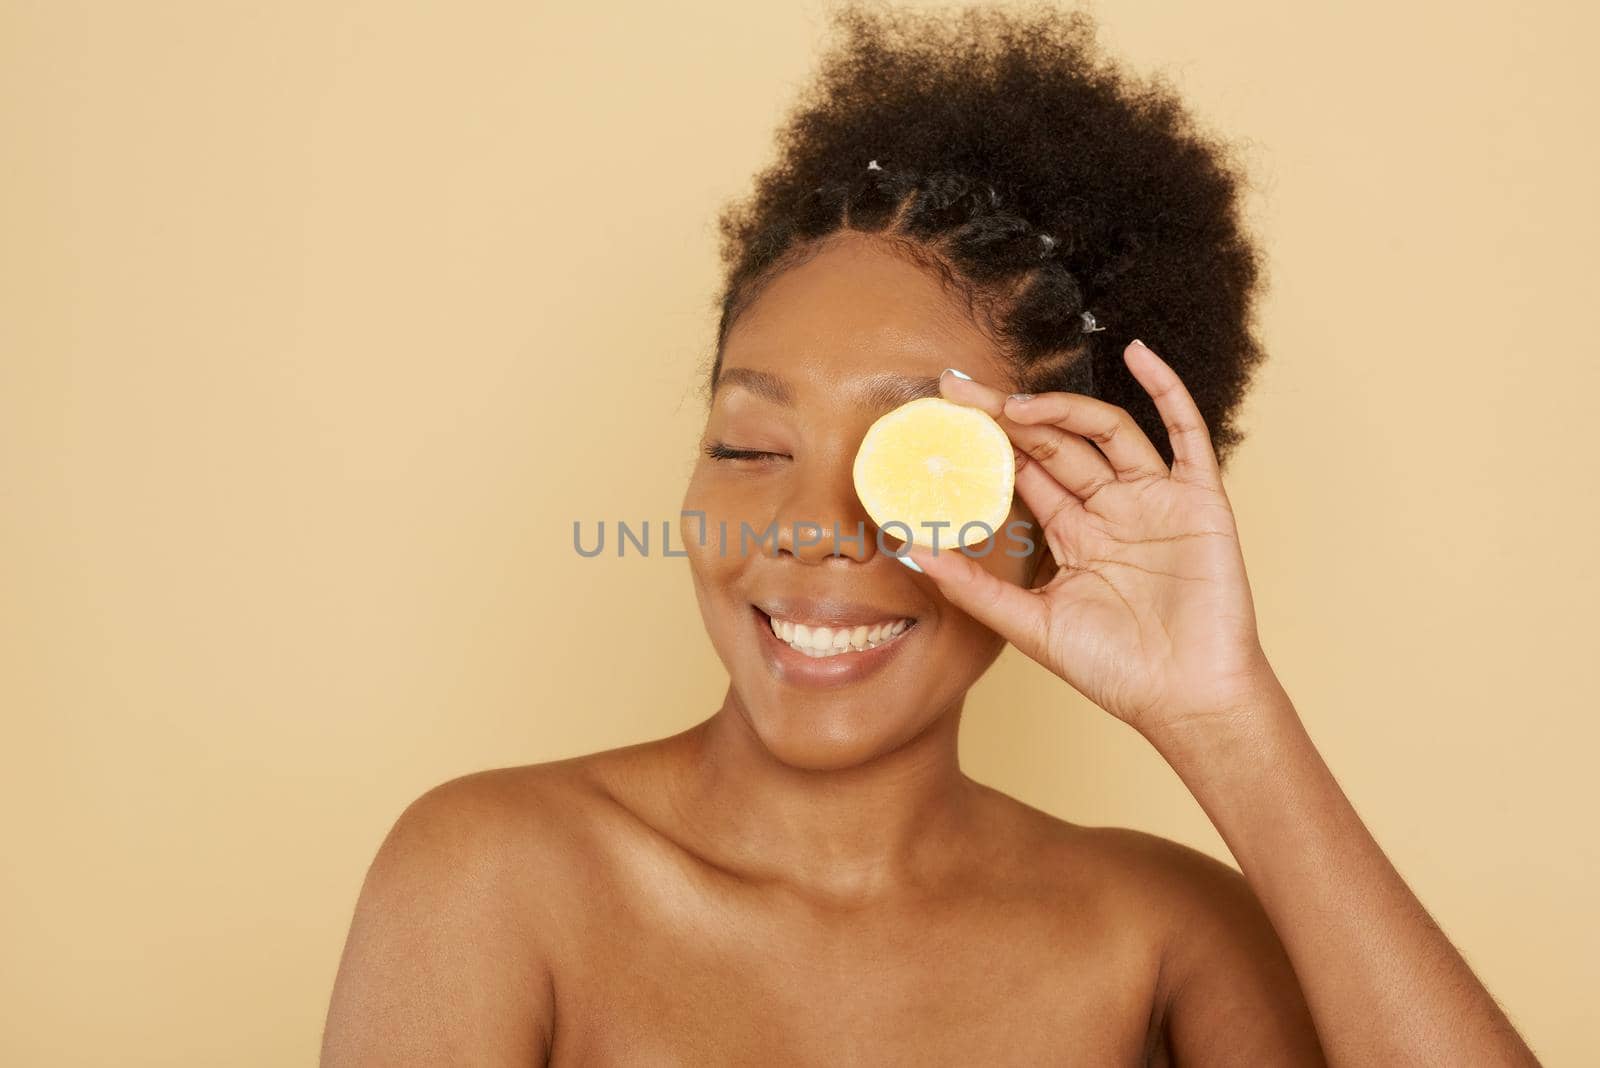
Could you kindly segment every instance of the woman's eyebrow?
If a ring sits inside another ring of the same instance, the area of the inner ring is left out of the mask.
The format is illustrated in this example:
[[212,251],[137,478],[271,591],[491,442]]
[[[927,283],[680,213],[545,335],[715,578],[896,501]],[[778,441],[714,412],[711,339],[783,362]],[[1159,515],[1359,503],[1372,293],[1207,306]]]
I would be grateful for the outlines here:
[[891,409],[913,400],[941,395],[939,377],[910,376],[897,374],[884,374],[873,377],[860,391],[859,403],[874,410]]
[[743,367],[730,367],[721,369],[713,389],[713,395],[728,386],[742,386],[757,395],[785,406],[793,406],[793,397],[786,381],[776,374]]
[[[919,398],[940,396],[939,378],[886,373],[872,376],[858,392],[858,402],[861,406],[876,410],[889,409]],[[723,368],[714,390],[719,391],[725,387],[740,386],[761,397],[785,406],[794,406],[793,394],[786,380],[775,373],[742,367]]]

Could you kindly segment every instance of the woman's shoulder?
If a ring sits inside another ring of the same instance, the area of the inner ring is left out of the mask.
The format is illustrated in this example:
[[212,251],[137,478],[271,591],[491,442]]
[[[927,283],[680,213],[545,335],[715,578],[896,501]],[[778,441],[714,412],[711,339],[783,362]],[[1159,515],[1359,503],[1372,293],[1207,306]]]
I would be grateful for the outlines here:
[[[411,801],[395,824],[394,834],[442,849],[441,862],[521,858],[534,851],[548,860],[558,850],[580,854],[587,847],[605,847],[605,836],[627,826],[649,825],[625,798],[648,790],[647,780],[658,774],[669,738],[554,760],[475,771],[440,782]],[[1168,916],[1249,907],[1255,899],[1239,870],[1194,847],[1146,831],[1120,826],[1079,824],[1054,816],[993,788],[983,787],[991,808],[987,818],[997,848],[1013,855],[1045,885],[1075,896],[1100,889],[1127,905],[1153,908]]]
[[[637,839],[653,839],[651,815],[639,795],[647,796],[672,740],[664,739],[543,762],[475,771],[440,782],[411,801],[395,823],[383,850],[408,854],[413,866],[452,872],[458,880],[476,871],[478,881],[500,875],[513,876],[524,889],[550,896],[587,883]],[[1188,941],[1259,928],[1265,919],[1253,893],[1238,869],[1194,847],[1146,831],[1120,826],[1078,824],[1049,814],[995,789],[982,787],[988,810],[983,820],[993,852],[992,873],[1015,889],[1076,906],[1097,900],[1123,920],[1163,928]],[[536,884],[529,884],[529,872],[543,873]]]
[[549,761],[473,771],[443,781],[421,793],[404,807],[391,833],[444,847],[450,861],[461,861],[462,854],[523,859],[532,851],[546,857],[577,844],[582,826],[603,820],[617,804],[609,785],[619,765],[627,764],[640,747],[630,746]]
[[[566,844],[586,799],[583,768],[568,761],[474,772],[444,781],[415,797],[394,820],[365,875],[341,961],[324,1040],[325,1063],[436,1061],[468,1043],[494,1053],[494,1059],[533,1061],[533,1051],[547,1046],[553,1019],[552,967],[554,944],[581,900],[580,852]],[[469,991],[473,996],[440,998],[440,991]]]
[[1242,926],[1255,928],[1262,919],[1259,903],[1238,869],[1199,849],[1150,832],[1122,826],[1080,824],[1064,820],[997,791],[999,806],[1015,831],[1013,851],[1022,857],[1022,865],[1032,870],[1044,892],[1064,901],[1100,901],[1129,920],[1144,918],[1146,929],[1165,928],[1173,938],[1191,938]]

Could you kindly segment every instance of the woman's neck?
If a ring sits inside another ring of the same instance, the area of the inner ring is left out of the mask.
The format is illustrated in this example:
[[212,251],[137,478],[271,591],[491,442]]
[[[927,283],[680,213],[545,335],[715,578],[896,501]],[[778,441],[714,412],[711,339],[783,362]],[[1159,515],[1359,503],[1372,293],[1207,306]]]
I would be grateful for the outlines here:
[[928,728],[899,747],[864,764],[837,770],[808,770],[783,764],[761,743],[730,689],[720,710],[682,736],[669,788],[674,814],[718,866],[757,881],[779,880],[802,892],[833,904],[864,905],[941,882],[969,853],[960,846],[974,831],[981,788],[961,772],[956,748],[961,703],[946,710]]

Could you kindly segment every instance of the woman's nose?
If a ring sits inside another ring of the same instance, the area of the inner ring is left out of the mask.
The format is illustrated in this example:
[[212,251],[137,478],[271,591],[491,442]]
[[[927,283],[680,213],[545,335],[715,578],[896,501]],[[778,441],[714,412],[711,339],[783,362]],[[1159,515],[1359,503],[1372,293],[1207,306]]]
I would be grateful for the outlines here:
[[875,551],[876,528],[857,499],[850,470],[847,466],[842,474],[836,473],[824,480],[815,480],[797,487],[785,502],[776,519],[778,527],[776,539],[779,552],[787,552],[803,563],[817,563],[837,557],[865,563]]

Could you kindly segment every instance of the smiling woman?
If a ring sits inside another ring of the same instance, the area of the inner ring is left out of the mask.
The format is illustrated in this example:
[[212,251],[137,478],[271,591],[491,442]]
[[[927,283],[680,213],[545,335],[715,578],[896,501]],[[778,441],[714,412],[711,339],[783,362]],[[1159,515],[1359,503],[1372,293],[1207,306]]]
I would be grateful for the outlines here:
[[[411,804],[384,842],[361,895],[328,1015],[324,1064],[1102,1064],[1532,1063],[1517,1033],[1377,848],[1312,745],[1262,649],[1221,465],[1240,434],[1230,420],[1261,354],[1249,325],[1258,255],[1237,222],[1236,177],[1224,147],[1200,136],[1170,93],[1129,79],[1099,57],[1083,16],[979,10],[931,17],[843,10],[844,39],[781,136],[782,155],[722,221],[727,276],[703,438],[684,500],[684,541],[703,624],[729,678],[723,703],[689,731],[620,749],[451,780]],[[959,767],[957,733],[967,695],[1009,642],[1151,742],[1213,818],[1241,871],[1147,833],[1066,823],[972,780]],[[870,427],[895,405],[933,395],[980,412],[1006,435],[1015,488],[1004,520],[1032,533],[1025,552],[935,552],[912,540],[904,568],[859,494],[852,467]],[[775,532],[753,552],[698,533],[744,527]]]
[[[705,438],[779,456],[758,464],[707,458],[696,467],[682,507],[705,515],[707,528],[779,520],[777,553],[766,555],[727,552],[713,539],[700,546],[684,524],[697,594],[710,637],[728,671],[740,716],[770,754],[787,767],[821,769],[855,768],[897,751],[938,723],[947,723],[952,743],[957,710],[966,691],[1001,652],[1005,639],[966,613],[950,611],[926,582],[919,583],[870,537],[850,536],[877,527],[856,494],[851,467],[866,431],[885,411],[928,382],[937,390],[944,368],[954,366],[981,381],[1000,382],[1009,378],[992,343],[974,326],[950,319],[951,301],[935,275],[869,236],[842,230],[826,246],[768,283],[753,313],[728,331]],[[781,598],[808,602],[812,615],[778,617],[809,629],[911,621],[903,636],[882,649],[815,662],[775,654],[762,604]],[[1043,544],[1027,557],[993,553],[983,563],[1002,581],[1025,585],[1036,576]],[[1006,521],[1031,519],[1025,502],[1017,498]],[[778,391],[745,388],[753,378],[781,385]],[[808,687],[810,681],[856,681],[850,687]],[[800,536],[808,522],[819,529],[815,539]],[[905,392],[885,390],[886,381],[905,384]]]

